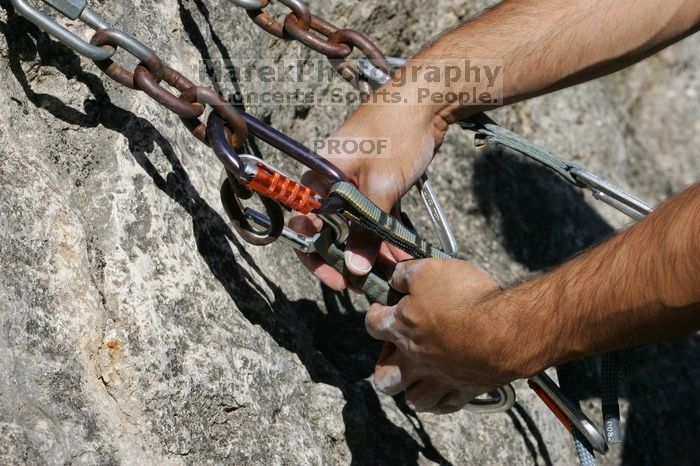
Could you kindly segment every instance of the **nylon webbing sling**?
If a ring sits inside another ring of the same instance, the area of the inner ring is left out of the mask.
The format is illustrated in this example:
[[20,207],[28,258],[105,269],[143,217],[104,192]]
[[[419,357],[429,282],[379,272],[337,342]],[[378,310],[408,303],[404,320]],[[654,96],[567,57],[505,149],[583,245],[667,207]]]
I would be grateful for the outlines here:
[[355,188],[352,184],[345,182],[338,182],[330,190],[329,197],[339,197],[344,201],[345,207],[342,213],[349,220],[391,244],[399,248],[418,259],[427,258],[436,258],[447,259],[451,257],[406,227],[391,215],[383,211]]
[[580,182],[574,177],[572,172],[576,170],[587,170],[583,166],[556,156],[536,145],[531,143],[521,136],[501,126],[486,115],[482,113],[475,116],[466,121],[458,123],[461,127],[475,131],[479,137],[493,143],[497,143],[512,149],[546,166],[556,172],[568,182],[578,186],[582,186]]

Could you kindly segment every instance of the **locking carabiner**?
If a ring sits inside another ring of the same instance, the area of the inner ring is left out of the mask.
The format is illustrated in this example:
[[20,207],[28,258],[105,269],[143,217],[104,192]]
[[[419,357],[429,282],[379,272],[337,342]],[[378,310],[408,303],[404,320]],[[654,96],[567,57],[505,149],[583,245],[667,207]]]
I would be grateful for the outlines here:
[[249,132],[266,143],[285,154],[293,158],[306,167],[311,170],[322,176],[326,181],[330,185],[343,181],[348,181],[347,176],[337,167],[329,161],[302,144],[256,118],[246,112],[240,111],[241,115],[247,124]]

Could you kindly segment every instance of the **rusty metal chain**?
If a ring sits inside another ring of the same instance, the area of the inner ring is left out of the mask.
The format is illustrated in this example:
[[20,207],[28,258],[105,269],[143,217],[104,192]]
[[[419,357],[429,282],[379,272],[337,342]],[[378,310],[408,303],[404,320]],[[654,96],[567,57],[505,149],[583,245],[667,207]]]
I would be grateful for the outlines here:
[[[234,148],[241,148],[247,137],[247,126],[237,110],[212,88],[197,86],[182,74],[163,63],[154,51],[123,31],[112,28],[98,30],[91,39],[90,45],[113,49],[120,47],[141,61],[131,72],[111,59],[96,61],[96,65],[113,80],[128,88],[141,91],[180,117],[184,124],[198,140],[207,144],[206,125],[198,119],[204,114],[207,105],[224,119],[231,131],[230,142]],[[162,85],[163,81],[179,92],[179,96],[174,94]]]
[[389,74],[390,66],[384,54],[370,38],[358,31],[351,29],[341,29],[328,21],[311,13],[306,3],[302,0],[278,0],[292,11],[281,21],[276,20],[266,9],[270,4],[270,0],[228,0],[232,3],[245,9],[249,17],[261,28],[275,37],[286,40],[294,40],[327,57],[341,77],[359,89],[363,97],[367,97],[371,92],[371,87],[354,66],[347,59],[356,48],[377,68]]
[[[237,110],[213,89],[196,85],[180,73],[166,65],[153,50],[124,31],[112,27],[104,20],[87,8],[86,0],[43,0],[64,16],[73,19],[80,19],[96,31],[89,43],[70,33],[59,25],[48,16],[32,6],[25,0],[12,0],[13,5],[19,12],[63,43],[80,54],[93,60],[100,69],[116,82],[130,89],[142,91],[151,98],[179,116],[185,125],[198,140],[208,144],[206,126],[199,118],[204,114],[207,106],[222,117],[229,129],[231,146],[237,149],[242,147],[247,138],[247,125]],[[132,72],[111,59],[118,48],[122,48],[140,62]],[[161,85],[163,81],[180,93],[176,95]]]

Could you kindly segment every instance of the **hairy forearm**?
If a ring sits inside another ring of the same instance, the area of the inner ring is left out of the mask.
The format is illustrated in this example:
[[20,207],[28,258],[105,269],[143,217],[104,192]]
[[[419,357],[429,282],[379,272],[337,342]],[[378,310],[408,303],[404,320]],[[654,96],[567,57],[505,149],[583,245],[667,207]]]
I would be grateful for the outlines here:
[[487,304],[520,315],[520,320],[511,332],[531,335],[531,356],[529,372],[537,371],[553,364],[586,356],[688,334],[700,328],[700,183],[663,204],[652,214],[624,232],[556,269],[537,278],[506,291]]
[[[483,60],[499,60],[502,64],[502,103],[508,104],[598,77],[625,67],[696,31],[700,25],[700,2],[695,0],[543,0],[506,0],[487,12],[445,34],[419,53],[411,63],[418,64],[437,62],[444,68],[451,64],[461,67],[464,59]],[[448,83],[443,79],[436,82],[423,75],[403,88],[407,102],[414,103],[419,88],[429,88],[431,92],[468,92],[474,89],[474,82]],[[479,106],[462,102],[433,104],[427,106],[449,121],[491,108],[493,105]]]

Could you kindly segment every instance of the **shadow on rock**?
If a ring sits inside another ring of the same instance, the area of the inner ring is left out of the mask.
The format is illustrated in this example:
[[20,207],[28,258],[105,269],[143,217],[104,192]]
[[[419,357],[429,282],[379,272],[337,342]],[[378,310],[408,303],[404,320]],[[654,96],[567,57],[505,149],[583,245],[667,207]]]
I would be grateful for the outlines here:
[[[584,200],[581,193],[564,182],[555,174],[507,150],[492,147],[475,161],[474,191],[478,206],[492,226],[501,234],[505,248],[512,258],[532,270],[541,270],[553,267],[611,235],[613,230]],[[633,378],[622,384],[621,395],[630,403],[622,457],[624,465],[696,465],[700,450],[696,440],[700,418],[700,397],[698,393],[700,382],[700,366],[699,337],[693,336],[638,349],[640,361],[639,370]],[[582,399],[601,396],[598,381],[598,363],[589,359],[576,364],[576,376],[579,395]]]
[[517,155],[495,148],[485,153],[475,161],[473,187],[477,203],[484,216],[499,232],[506,250],[513,259],[532,270],[540,270],[556,266],[584,249],[594,245],[613,233],[613,229],[584,200],[582,193],[568,185],[553,173]]
[[[112,103],[101,78],[82,69],[79,57],[70,49],[57,42],[15,13],[8,0],[0,0],[0,6],[8,12],[8,21],[0,24],[0,31],[8,42],[10,68],[30,103],[67,123],[88,128],[102,126],[123,136],[127,141],[131,155],[158,188],[187,212],[192,222],[194,245],[214,277],[226,290],[242,314],[252,323],[259,325],[282,347],[297,354],[314,381],[339,387],[346,401],[343,413],[346,429],[346,439],[355,464],[416,464],[419,454],[440,464],[449,464],[433,446],[428,435],[419,422],[413,422],[415,433],[422,443],[417,442],[410,434],[387,419],[374,390],[367,380],[379,351],[379,344],[368,336],[364,329],[364,314],[353,308],[348,296],[324,291],[326,313],[316,302],[308,300],[290,301],[274,280],[264,275],[222,217],[197,192],[171,144],[152,123]],[[95,98],[84,101],[84,112],[70,107],[55,96],[34,92],[22,67],[23,61],[34,61],[38,57],[44,66],[53,67],[67,77],[83,83]],[[189,37],[205,58],[209,56],[204,39],[190,10],[180,1],[180,13]],[[231,57],[210,24],[208,11],[201,1],[195,0],[194,4],[198,14],[204,18],[220,54],[225,58]],[[163,176],[156,160],[158,148],[169,164],[169,172]],[[275,296],[272,304],[255,279],[262,279]],[[415,419],[415,415],[402,402],[396,402],[405,415]]]

